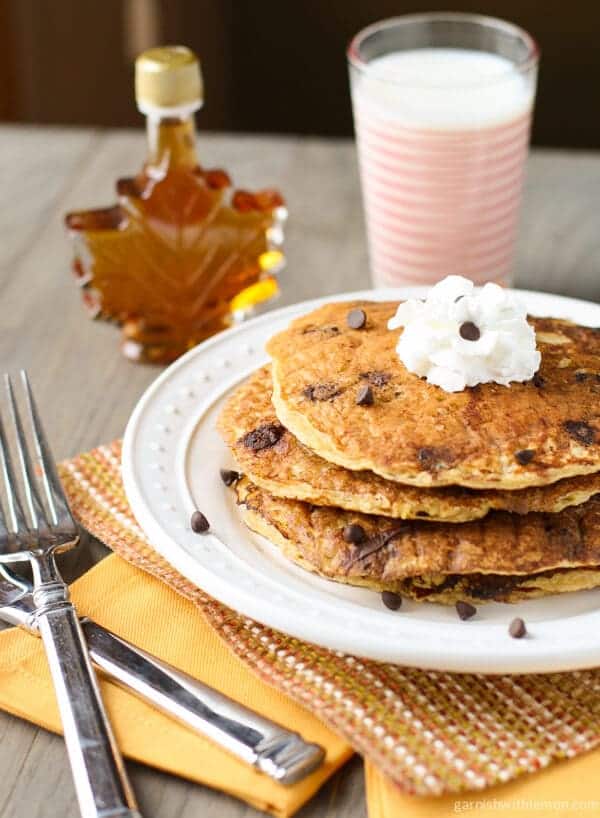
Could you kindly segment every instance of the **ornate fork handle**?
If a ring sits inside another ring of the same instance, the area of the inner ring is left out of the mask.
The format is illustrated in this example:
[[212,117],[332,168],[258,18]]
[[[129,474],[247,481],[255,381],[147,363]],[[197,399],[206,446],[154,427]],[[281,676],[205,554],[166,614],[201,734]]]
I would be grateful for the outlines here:
[[70,600],[68,588],[57,571],[53,555],[47,552],[31,558],[34,581],[33,597],[37,607],[32,615],[38,628],[45,647],[57,697],[67,749],[74,774],[74,781],[82,815],[86,818],[140,818],[111,729],[104,710],[95,674],[90,661],[82,629],[75,610]]

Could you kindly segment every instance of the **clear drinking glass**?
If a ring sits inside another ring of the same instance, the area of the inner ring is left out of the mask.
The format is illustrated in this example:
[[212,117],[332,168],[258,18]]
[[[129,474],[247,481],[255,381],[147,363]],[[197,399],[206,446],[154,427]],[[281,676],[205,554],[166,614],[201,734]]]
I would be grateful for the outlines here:
[[436,13],[398,17],[371,25],[356,35],[348,49],[353,109],[373,283],[377,286],[430,284],[449,274],[463,275],[479,283],[491,280],[507,286],[512,280],[516,232],[535,93],[539,52],[536,43],[526,32],[509,23],[484,16],[453,13]]

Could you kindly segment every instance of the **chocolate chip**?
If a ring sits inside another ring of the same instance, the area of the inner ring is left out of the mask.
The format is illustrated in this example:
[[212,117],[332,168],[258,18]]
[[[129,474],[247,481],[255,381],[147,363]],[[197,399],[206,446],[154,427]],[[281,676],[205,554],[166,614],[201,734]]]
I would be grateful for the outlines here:
[[390,591],[383,591],[381,594],[382,601],[386,608],[395,611],[401,607],[402,603],[402,597],[395,593]]
[[361,309],[353,309],[348,313],[347,318],[347,323],[350,328],[358,330],[364,327],[366,323],[366,313]]
[[360,374],[359,378],[367,380],[372,386],[379,387],[386,385],[390,380],[392,376],[388,373],[379,371],[367,371]]
[[303,390],[303,396],[312,401],[324,401],[332,399],[340,394],[340,388],[334,383],[331,382],[327,383],[310,385]]
[[459,333],[462,338],[469,341],[478,341],[481,335],[479,328],[472,322],[468,321],[463,323],[462,323],[459,329]]
[[517,639],[523,638],[527,633],[526,625],[522,618],[517,617],[512,620],[509,626],[508,630],[511,637]]
[[536,373],[533,377],[532,381],[533,385],[537,388],[542,388],[546,385],[546,381],[543,376],[542,376],[538,373]]
[[255,451],[259,451],[274,446],[281,438],[285,431],[284,427],[279,424],[263,424],[245,435],[239,440],[245,447]]
[[354,544],[360,544],[366,540],[366,534],[362,526],[358,524],[353,523],[345,526],[342,531],[343,538],[347,543]]
[[239,472],[232,470],[224,469],[220,469],[220,475],[221,479],[224,484],[229,487],[238,481],[242,476]]
[[190,521],[190,525],[193,532],[198,533],[204,533],[209,530],[210,525],[208,520],[204,514],[198,510],[193,512]]
[[365,385],[360,387],[358,391],[356,396],[355,403],[360,406],[369,406],[373,405],[374,401],[373,392],[369,385]]
[[569,435],[579,442],[585,445],[590,445],[596,442],[596,430],[586,422],[580,421],[568,420],[563,423],[563,426]]
[[575,373],[575,381],[580,383],[585,381],[588,377],[588,373],[580,371],[579,371]]
[[524,466],[529,464],[533,459],[535,455],[535,450],[529,449],[525,449],[519,451],[515,453],[515,458],[519,464]]
[[455,607],[458,615],[460,619],[464,621],[469,619],[473,617],[477,611],[476,607],[469,603],[464,601],[457,601]]

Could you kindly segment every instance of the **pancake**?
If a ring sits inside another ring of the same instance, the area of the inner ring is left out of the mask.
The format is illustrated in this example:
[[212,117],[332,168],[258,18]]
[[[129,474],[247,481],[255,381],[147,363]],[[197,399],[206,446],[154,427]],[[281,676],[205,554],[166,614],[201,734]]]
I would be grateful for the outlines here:
[[[506,387],[491,382],[450,394],[409,372],[400,361],[395,350],[401,330],[389,331],[386,324],[397,308],[396,302],[332,302],[297,320],[269,341],[267,349],[273,360],[273,401],[279,421],[305,445],[327,460],[353,470],[370,470],[390,480],[417,486],[434,487],[454,484],[476,488],[515,489],[546,485],[566,477],[600,471],[600,331],[552,318],[531,318],[542,358],[541,369],[531,381]],[[366,326],[360,329],[349,329],[346,318],[352,308],[362,308],[367,314]],[[371,387],[373,405],[357,405],[358,391],[367,384]]]
[[[247,525],[279,546],[287,557],[304,568],[336,582],[366,587],[378,591],[389,590],[417,600],[452,604],[458,600],[514,602],[546,595],[600,586],[600,497],[594,497],[583,504],[555,514],[533,513],[523,516],[494,511],[482,521],[454,524],[413,521],[400,523],[387,517],[359,514],[329,507],[317,507],[301,501],[277,498],[243,478],[234,486]],[[347,543],[342,534],[344,526],[359,524],[365,532],[365,540],[359,545]]]
[[[316,505],[337,506],[344,509],[404,519],[422,518],[451,522],[461,522],[481,518],[494,508],[522,514],[532,511],[557,512],[568,506],[582,503],[600,491],[600,473],[567,478],[549,486],[511,491],[493,490],[481,491],[455,486],[435,488],[420,488],[389,481],[369,471],[352,471],[324,460],[299,442],[292,434],[280,425],[271,402],[272,387],[270,366],[259,370],[237,388],[228,400],[218,420],[218,429],[231,450],[241,470],[257,485],[276,496],[307,501]],[[265,445],[271,439],[260,440],[260,429],[277,428],[273,445]]]

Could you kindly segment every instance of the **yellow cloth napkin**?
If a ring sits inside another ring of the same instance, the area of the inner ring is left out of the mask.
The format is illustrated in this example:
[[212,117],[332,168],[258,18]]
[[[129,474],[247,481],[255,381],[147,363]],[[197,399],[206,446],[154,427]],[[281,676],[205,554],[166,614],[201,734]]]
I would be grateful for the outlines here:
[[600,751],[595,750],[568,761],[555,763],[552,767],[531,775],[521,777],[506,784],[494,786],[481,791],[472,791],[459,795],[453,794],[440,797],[416,797],[403,794],[388,778],[368,761],[365,766],[365,779],[368,809],[368,818],[448,818],[463,814],[471,818],[532,818],[537,815],[546,818],[600,817]]
[[[326,750],[326,763],[306,780],[288,788],[279,785],[197,734],[180,725],[101,677],[102,692],[122,753],[132,759],[228,793],[277,816],[290,816],[314,794],[326,779],[350,757],[352,749],[305,709],[255,676],[227,647],[194,604],[176,593],[163,583],[136,568],[112,554],[72,585],[72,595],[81,615],[87,615],[124,638],[255,710],[300,733],[308,740],[321,744]],[[41,641],[17,628],[0,633],[0,708],[58,733],[61,727],[52,686]]]

